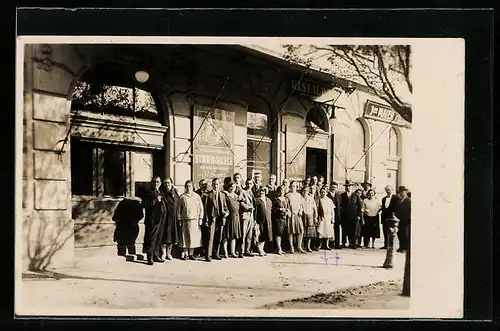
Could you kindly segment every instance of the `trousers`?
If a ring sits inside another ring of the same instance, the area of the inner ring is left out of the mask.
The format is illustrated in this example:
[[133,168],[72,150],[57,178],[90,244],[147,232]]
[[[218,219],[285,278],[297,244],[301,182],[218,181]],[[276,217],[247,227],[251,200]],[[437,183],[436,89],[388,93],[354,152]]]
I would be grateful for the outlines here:
[[241,244],[241,253],[250,253],[250,250],[252,246],[253,233],[254,227],[254,223],[252,219],[251,218],[249,219],[242,219],[242,236],[240,244]]

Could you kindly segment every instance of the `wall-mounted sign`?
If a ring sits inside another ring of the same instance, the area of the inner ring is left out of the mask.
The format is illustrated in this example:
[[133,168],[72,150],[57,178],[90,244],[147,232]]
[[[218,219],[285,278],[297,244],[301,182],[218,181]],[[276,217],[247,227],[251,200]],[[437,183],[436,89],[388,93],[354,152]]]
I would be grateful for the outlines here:
[[[225,177],[234,175],[234,158],[232,150],[234,149],[234,113],[220,109],[212,109],[202,106],[195,106],[194,113],[194,132],[197,132],[201,125],[203,125],[198,134],[193,144],[193,163],[194,179],[196,184],[202,179],[210,180],[215,177],[223,179]],[[206,119],[204,119],[208,112],[210,112]]]
[[374,102],[370,100],[367,100],[363,117],[385,122],[390,122],[395,125],[403,126],[408,127],[411,125],[403,119],[400,115],[391,108],[387,106]]
[[312,97],[316,97],[320,96],[324,94],[333,88],[333,85],[329,85],[327,84],[301,80],[292,80],[291,84],[291,88],[294,92],[304,96]]

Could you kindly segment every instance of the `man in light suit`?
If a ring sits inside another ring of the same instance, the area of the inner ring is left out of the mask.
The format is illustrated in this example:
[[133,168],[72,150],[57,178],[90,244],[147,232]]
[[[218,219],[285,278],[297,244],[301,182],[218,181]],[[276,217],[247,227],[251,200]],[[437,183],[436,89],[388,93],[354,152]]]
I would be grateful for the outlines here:
[[217,260],[223,259],[219,255],[220,246],[222,241],[223,228],[225,224],[225,219],[229,214],[224,195],[220,190],[220,182],[218,178],[214,178],[212,181],[212,190],[205,194],[202,199],[205,210],[203,226],[205,238],[204,242],[205,260],[210,263],[212,257]]
[[242,232],[242,237],[240,243],[240,247],[239,258],[243,258],[243,256],[252,256],[251,251],[253,237],[254,221],[254,199],[252,191],[253,183],[252,179],[247,179],[245,182],[245,188],[240,191],[239,199],[241,204],[240,213],[240,217]]

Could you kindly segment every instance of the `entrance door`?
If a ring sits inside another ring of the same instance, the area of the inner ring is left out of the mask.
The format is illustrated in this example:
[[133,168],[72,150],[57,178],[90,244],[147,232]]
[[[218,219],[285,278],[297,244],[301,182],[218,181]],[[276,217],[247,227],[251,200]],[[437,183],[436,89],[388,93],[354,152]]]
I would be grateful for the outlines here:
[[323,176],[327,180],[327,149],[309,148],[309,146],[306,150],[306,176]]

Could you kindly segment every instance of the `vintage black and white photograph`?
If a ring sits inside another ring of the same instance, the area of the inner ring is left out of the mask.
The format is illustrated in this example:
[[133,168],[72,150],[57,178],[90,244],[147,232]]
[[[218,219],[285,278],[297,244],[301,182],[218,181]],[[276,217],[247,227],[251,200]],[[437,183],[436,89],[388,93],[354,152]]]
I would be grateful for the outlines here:
[[[16,234],[17,279],[16,286],[16,311],[22,315],[145,315],[174,316],[178,315],[347,316],[412,316],[431,312],[432,303],[415,313],[412,309],[433,291],[425,283],[440,282],[438,257],[462,267],[462,251],[455,249],[462,239],[461,211],[445,212],[458,225],[439,241],[445,248],[434,246],[435,220],[424,209],[447,200],[460,207],[462,182],[449,180],[459,172],[447,162],[462,155],[463,134],[452,121],[444,121],[446,108],[438,116],[415,96],[457,87],[463,79],[463,43],[442,42],[423,46],[410,39],[234,38],[129,38],[27,37],[18,39],[17,88],[18,97],[19,195]],[[447,76],[458,79],[443,87],[426,74],[450,65]],[[461,314],[461,293],[451,291],[447,314]],[[426,195],[427,186],[454,187],[452,195]],[[457,95],[455,107],[459,123],[463,115],[463,95]],[[462,292],[461,270],[455,278],[446,283]],[[437,173],[427,171],[438,162],[443,165]],[[432,136],[438,127],[444,137]],[[415,61],[420,46],[420,67]],[[412,191],[418,207],[412,208]],[[447,51],[450,57],[434,57]],[[443,255],[452,249],[457,255]]]

